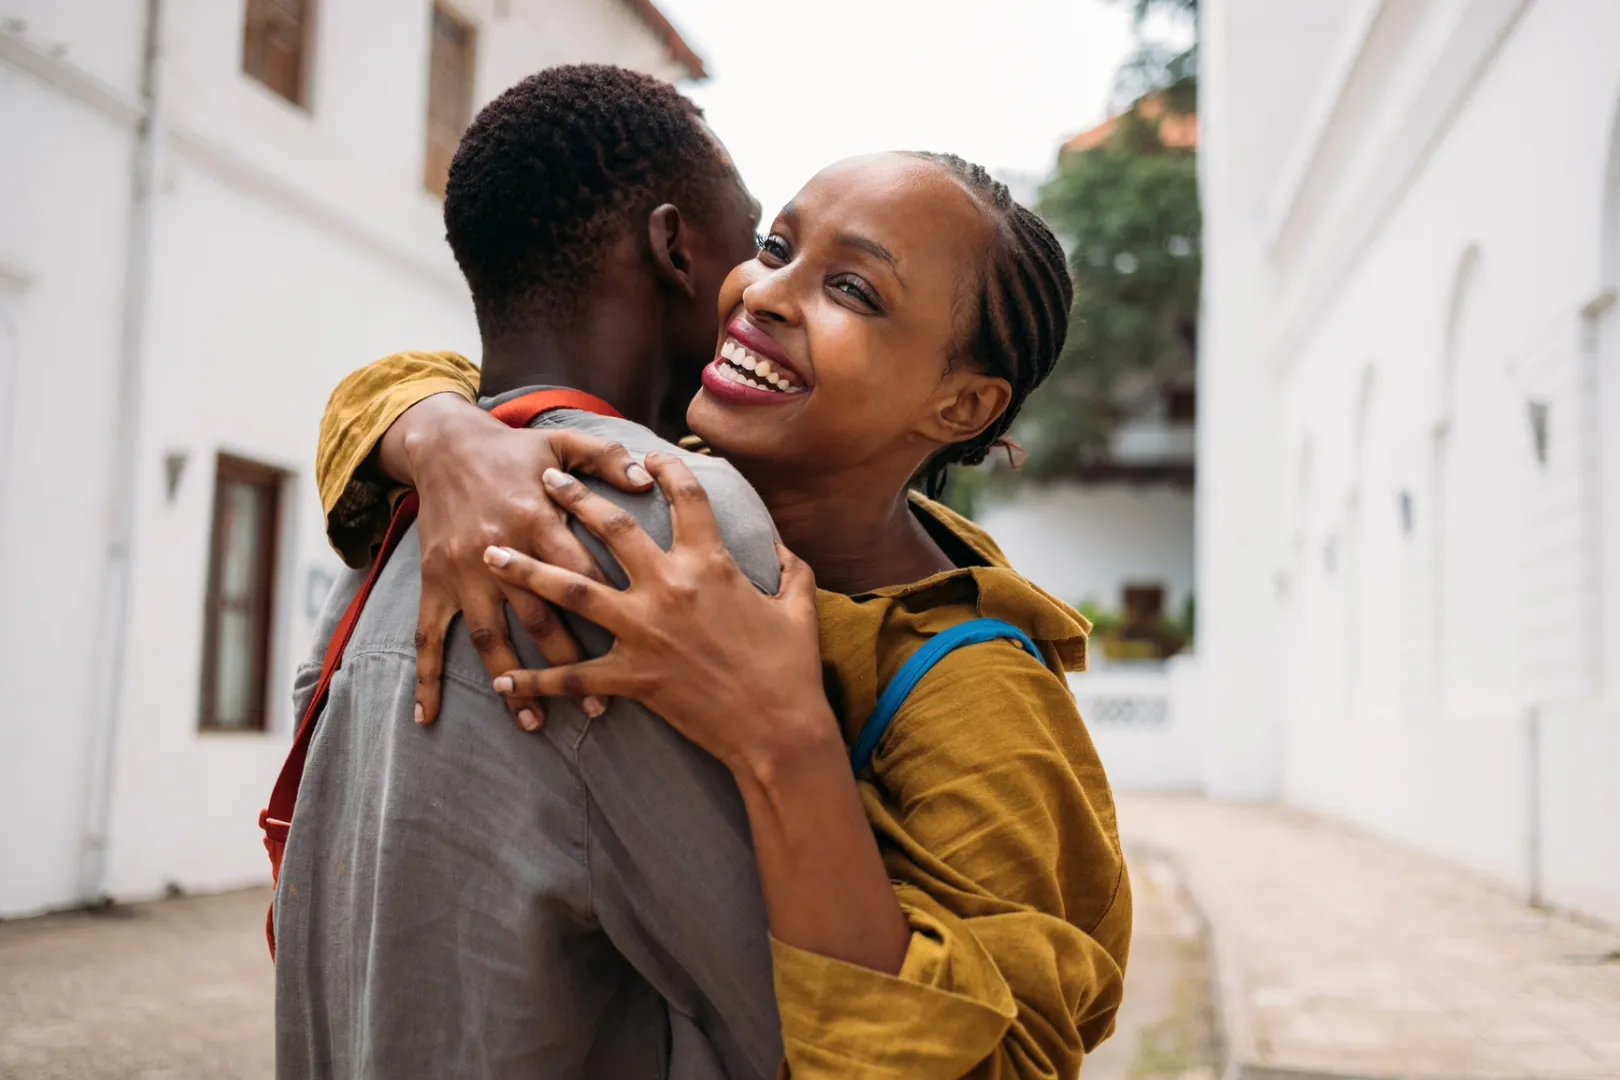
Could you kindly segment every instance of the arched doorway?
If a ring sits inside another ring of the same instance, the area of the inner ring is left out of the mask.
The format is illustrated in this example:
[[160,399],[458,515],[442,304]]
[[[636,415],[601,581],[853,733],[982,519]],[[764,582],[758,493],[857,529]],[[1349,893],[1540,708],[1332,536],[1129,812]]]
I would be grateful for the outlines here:
[[1471,246],[1459,263],[1449,312],[1438,418],[1434,436],[1435,492],[1433,551],[1437,637],[1436,669],[1439,706],[1450,716],[1477,715],[1511,709],[1523,692],[1522,661],[1510,644],[1511,629],[1519,620],[1521,524],[1512,509],[1528,466],[1526,443],[1523,403],[1511,380],[1488,290],[1488,265],[1478,249]]

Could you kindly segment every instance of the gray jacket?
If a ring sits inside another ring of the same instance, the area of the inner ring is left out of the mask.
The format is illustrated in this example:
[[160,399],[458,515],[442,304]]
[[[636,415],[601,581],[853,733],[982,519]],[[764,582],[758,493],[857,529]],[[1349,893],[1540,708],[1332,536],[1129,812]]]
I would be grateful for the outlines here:
[[[420,550],[413,528],[382,571],[335,679],[308,758],[276,895],[277,1073],[281,1080],[428,1077],[582,1080],[774,1077],[781,1050],[762,897],[741,797],[723,767],[636,703],[621,700],[593,723],[572,702],[551,701],[544,731],[527,735],[514,725],[459,620],[448,639],[440,719],[426,730],[412,722]],[[557,410],[534,425],[569,427],[617,439],[639,458],[651,449],[681,453],[710,494],[729,548],[755,584],[774,593],[779,573],[773,524],[754,491],[725,462],[682,453],[635,424],[581,412]],[[327,602],[314,656],[300,670],[295,692],[299,716],[313,691],[328,637],[365,575],[347,573]],[[661,546],[670,544],[669,510],[661,494],[629,495],[588,482],[635,513]],[[600,628],[571,620],[585,650],[599,656],[611,643]],[[512,636],[526,665],[545,664],[515,623]],[[623,585],[623,573],[593,538],[585,537],[612,578]]]

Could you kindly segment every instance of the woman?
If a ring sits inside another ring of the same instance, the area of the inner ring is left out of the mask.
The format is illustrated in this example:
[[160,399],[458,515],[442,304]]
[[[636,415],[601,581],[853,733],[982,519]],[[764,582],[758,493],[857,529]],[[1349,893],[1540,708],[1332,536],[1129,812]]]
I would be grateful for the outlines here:
[[[554,499],[609,541],[632,581],[623,593],[500,547],[486,556],[497,575],[604,625],[616,635],[614,651],[596,662],[501,676],[495,689],[516,696],[634,695],[731,768],[748,809],[770,921],[788,1073],[795,1076],[1073,1077],[1083,1055],[1109,1033],[1120,997],[1131,913],[1109,789],[1061,672],[1083,665],[1086,621],[1014,573],[985,533],[907,487],[921,473],[935,490],[946,466],[980,462],[1054,363],[1063,339],[1071,289],[1061,249],[1048,230],[981,169],[951,157],[892,154],[840,163],[817,175],[777,218],[756,259],[735,268],[720,292],[721,342],[687,415],[691,429],[755,485],[788,547],[780,596],[759,595],[720,548],[701,490],[671,457],[646,462],[676,507],[676,544],[666,555],[637,526],[562,472],[546,472]],[[912,692],[862,775],[852,777],[847,748],[903,661],[939,632],[982,615],[1008,620],[1040,646],[1040,658],[1005,640],[951,652]],[[449,358],[420,383],[423,397],[462,370]],[[337,396],[328,410],[351,415],[362,404]]]

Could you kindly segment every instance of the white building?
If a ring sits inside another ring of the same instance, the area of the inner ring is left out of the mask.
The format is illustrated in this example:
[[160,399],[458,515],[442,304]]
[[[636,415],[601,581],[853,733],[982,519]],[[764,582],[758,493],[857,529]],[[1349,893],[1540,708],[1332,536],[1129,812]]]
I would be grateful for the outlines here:
[[477,349],[470,301],[443,238],[438,186],[459,132],[479,104],[538,68],[565,61],[610,61],[671,78],[702,76],[701,62],[646,0],[0,0],[0,443],[0,917],[178,888],[216,889],[268,878],[256,817],[291,739],[290,672],[309,649],[312,620],[334,569],[309,468],[324,395],[340,376],[369,359],[401,348]]
[[1282,799],[1413,843],[1556,905],[1620,922],[1620,325],[1620,4],[1601,0],[1211,0],[1202,9],[1201,162],[1206,218],[1199,433],[1199,686],[1188,698],[1205,728],[1204,785],[1217,796]]

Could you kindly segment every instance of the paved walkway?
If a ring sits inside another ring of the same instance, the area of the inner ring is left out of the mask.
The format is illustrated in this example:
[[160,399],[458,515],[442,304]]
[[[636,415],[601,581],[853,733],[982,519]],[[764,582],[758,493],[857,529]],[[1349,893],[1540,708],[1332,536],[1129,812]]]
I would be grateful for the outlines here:
[[1154,851],[1128,851],[1133,890],[1134,922],[1126,989],[1113,1036],[1083,1063],[1082,1080],[1215,1080],[1218,1055],[1206,936],[1203,925],[1168,860]]
[[0,1078],[22,1080],[266,1080],[273,1076],[272,1012],[273,976],[263,932],[268,889],[208,897],[179,899],[127,907],[108,914],[69,914],[0,923]]
[[[0,923],[0,1080],[268,1080],[273,1075],[272,975],[262,935],[267,889],[136,905],[108,914],[72,914]],[[1115,1037],[1085,1064],[1085,1080],[1214,1080],[1213,1019],[1202,928],[1165,860],[1149,853],[1131,860],[1138,916],[1127,993]]]
[[1613,1080],[1620,1077],[1620,932],[1531,909],[1509,893],[1458,869],[1386,841],[1280,808],[1220,805],[1194,799],[1128,797],[1121,800],[1120,820],[1128,841],[1162,850],[1174,860],[1211,927],[1222,1020],[1235,1075],[1261,1076],[1268,1069],[1343,1076]]

